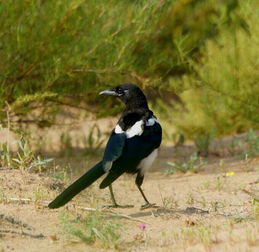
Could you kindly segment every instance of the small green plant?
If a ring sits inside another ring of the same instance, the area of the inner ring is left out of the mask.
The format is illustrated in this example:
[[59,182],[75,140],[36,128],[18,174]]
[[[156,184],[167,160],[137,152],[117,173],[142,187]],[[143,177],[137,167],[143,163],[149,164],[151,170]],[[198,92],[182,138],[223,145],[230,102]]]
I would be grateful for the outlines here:
[[41,156],[36,156],[35,154],[30,147],[29,142],[23,138],[21,138],[18,142],[18,150],[15,152],[10,151],[9,147],[7,142],[2,144],[1,143],[0,160],[0,164],[3,166],[11,166],[18,169],[25,170],[30,170],[34,168],[38,171],[42,171],[46,166],[49,162],[53,161],[53,159],[52,158],[44,159],[43,160]]
[[229,172],[224,175],[220,175],[216,176],[213,180],[209,181],[204,181],[202,186],[201,188],[203,189],[216,191],[220,191],[224,189],[227,189],[229,184],[230,179],[229,177],[233,175],[233,172]]
[[30,166],[27,168],[31,169],[33,168],[40,172],[46,169],[47,165],[55,159],[51,158],[43,159],[39,154],[36,158],[35,156],[34,159]]
[[62,221],[66,232],[73,236],[77,237],[84,242],[88,244],[93,244],[96,242],[100,242],[102,247],[107,248],[115,248],[119,243],[121,227],[122,227],[120,223],[116,223],[115,221],[111,221],[106,218],[101,213],[98,212],[87,215],[84,219],[79,218],[75,218],[71,219],[66,215],[62,216]]
[[54,165],[50,171],[49,169],[49,176],[55,179],[56,179],[60,180],[64,182],[65,181],[70,177],[72,176],[69,176],[71,172],[71,168],[70,164],[68,164],[66,165],[61,167],[58,165]]
[[23,170],[30,170],[37,167],[37,171],[42,171],[42,169],[46,167],[47,164],[54,160],[51,158],[47,159],[43,159],[39,156],[36,156],[30,147],[29,142],[23,138],[21,138],[18,142],[18,150],[16,153],[12,154],[11,163],[14,168],[17,168]]
[[194,225],[183,228],[181,228],[180,233],[178,229],[178,231],[173,233],[174,240],[177,242],[180,241],[184,243],[185,244],[187,243],[192,244],[201,243],[205,245],[209,245],[216,241],[216,237],[214,234],[213,229],[210,225],[206,225],[202,223],[194,223]]
[[18,141],[18,150],[16,154],[17,156],[12,158],[12,163],[15,168],[19,168],[23,170],[24,170],[33,163],[34,155],[29,145],[28,141],[22,138]]
[[168,164],[172,167],[165,171],[165,174],[172,174],[176,172],[177,171],[184,172],[184,173],[188,171],[194,171],[203,166],[206,165],[207,162],[205,161],[201,158],[199,158],[197,153],[195,152],[189,159],[187,162],[168,162]]
[[198,155],[205,157],[208,156],[209,152],[209,147],[211,143],[214,138],[215,134],[212,132],[204,132],[206,133],[201,133],[197,134],[194,140],[194,141]]

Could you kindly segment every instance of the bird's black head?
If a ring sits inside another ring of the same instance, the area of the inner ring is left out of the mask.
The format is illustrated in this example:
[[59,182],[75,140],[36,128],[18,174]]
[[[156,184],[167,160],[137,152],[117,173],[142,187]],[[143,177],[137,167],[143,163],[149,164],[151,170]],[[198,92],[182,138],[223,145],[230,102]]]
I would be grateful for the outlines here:
[[147,101],[145,96],[141,89],[137,86],[133,84],[129,83],[125,83],[104,91],[100,92],[100,95],[106,95],[118,97],[119,99],[125,103],[126,107],[126,108],[130,109],[139,108],[148,109]]

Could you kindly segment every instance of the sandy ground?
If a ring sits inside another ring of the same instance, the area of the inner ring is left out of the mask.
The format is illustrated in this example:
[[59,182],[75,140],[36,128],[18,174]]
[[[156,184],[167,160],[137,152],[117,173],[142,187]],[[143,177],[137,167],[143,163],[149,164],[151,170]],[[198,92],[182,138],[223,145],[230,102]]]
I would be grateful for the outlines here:
[[[114,183],[114,190],[119,204],[133,204],[134,208],[124,209],[116,209],[106,212],[101,207],[110,203],[109,190],[98,190],[99,181],[76,197],[65,207],[55,210],[49,210],[45,204],[56,196],[62,189],[62,183],[44,174],[38,174],[4,167],[0,167],[0,251],[112,251],[116,250],[127,251],[259,251],[259,207],[244,190],[259,195],[259,158],[247,161],[227,158],[222,162],[220,158],[216,158],[196,173],[179,173],[167,175],[163,172],[168,158],[168,149],[164,148],[160,154],[160,161],[155,164],[156,169],[147,176],[142,187],[150,201],[156,203],[160,208],[140,210],[143,200],[134,183],[134,177],[124,176]],[[87,211],[79,207],[97,208],[105,217],[101,225],[108,223],[116,223],[120,226],[115,230],[120,236],[119,240],[106,242],[98,238],[92,243],[83,242],[79,237],[69,234],[68,227],[74,225],[73,220],[81,220],[98,213]],[[79,174],[65,180],[65,184],[69,184]],[[40,234],[45,237],[39,238],[28,236]]]

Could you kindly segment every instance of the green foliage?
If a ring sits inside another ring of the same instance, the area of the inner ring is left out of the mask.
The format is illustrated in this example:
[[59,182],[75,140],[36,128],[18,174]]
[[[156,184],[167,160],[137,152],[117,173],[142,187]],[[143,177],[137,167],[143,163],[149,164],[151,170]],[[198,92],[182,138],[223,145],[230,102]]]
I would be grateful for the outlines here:
[[197,153],[195,152],[194,154],[190,156],[189,160],[188,160],[185,162],[168,162],[168,164],[172,167],[165,171],[165,174],[172,174],[178,171],[185,173],[186,172],[191,171],[195,171],[201,167],[205,165],[206,165],[206,161],[205,161],[201,158],[199,158]]
[[[258,77],[257,70],[259,53],[258,48],[258,14],[255,10],[259,8],[256,1],[218,0],[168,0],[162,1],[76,0],[36,0],[18,1],[10,0],[0,2],[0,120],[6,123],[6,113],[9,103],[11,120],[18,117],[21,122],[33,121],[42,126],[50,126],[54,121],[56,116],[66,105],[98,112],[99,116],[118,113],[120,106],[114,104],[112,100],[96,98],[99,91],[105,87],[123,82],[136,82],[148,91],[158,112],[174,125],[177,131],[182,132],[188,137],[194,138],[197,131],[210,132],[212,128],[217,128],[217,134],[225,134],[258,127]],[[172,119],[172,108],[175,112]]]
[[78,238],[84,242],[88,244],[93,244],[99,242],[102,247],[107,248],[115,248],[119,241],[120,236],[119,232],[121,231],[121,224],[109,220],[99,213],[90,214],[83,219],[79,219],[77,218],[71,219],[67,216],[62,216],[62,221],[66,232]]
[[232,26],[230,30],[223,30],[218,37],[216,41],[207,41],[206,46],[203,51],[203,56],[199,62],[193,64],[194,73],[189,75],[185,75],[183,82],[184,91],[180,95],[185,107],[185,113],[182,113],[183,109],[178,107],[174,120],[175,119],[174,123],[190,137],[194,137],[200,131],[206,133],[216,128],[218,135],[224,135],[232,133],[241,133],[251,128],[258,129],[259,121],[259,116],[258,112],[259,106],[259,98],[258,94],[259,90],[258,80],[258,64],[259,50],[257,45],[259,32],[258,25],[258,12],[253,11],[259,7],[258,2],[251,1],[242,4],[240,10],[240,15],[244,16],[249,26],[249,34],[243,30],[237,29],[236,25]]
[[18,143],[18,150],[16,153],[17,157],[13,157],[12,159],[14,166],[23,170],[27,168],[33,163],[34,155],[34,154],[29,145],[28,141],[21,139]]

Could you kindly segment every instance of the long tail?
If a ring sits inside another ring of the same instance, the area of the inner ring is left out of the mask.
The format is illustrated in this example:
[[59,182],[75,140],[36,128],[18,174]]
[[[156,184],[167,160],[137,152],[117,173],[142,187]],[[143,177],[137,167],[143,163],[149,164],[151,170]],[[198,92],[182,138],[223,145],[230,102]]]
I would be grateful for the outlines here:
[[49,203],[48,207],[53,209],[54,208],[58,208],[64,205],[68,202],[76,195],[84,189],[91,185],[94,182],[105,173],[104,168],[103,170],[102,162],[99,162],[83,175],[67,188],[50,203]]
[[115,171],[117,172],[110,171],[101,183],[99,187],[100,189],[104,189],[105,188],[114,182],[117,178],[121,176],[125,171],[121,169],[120,171]]

